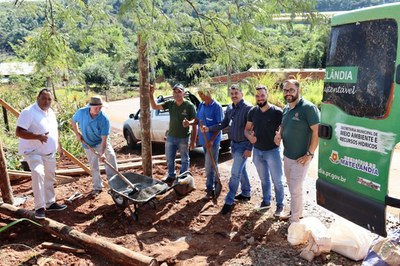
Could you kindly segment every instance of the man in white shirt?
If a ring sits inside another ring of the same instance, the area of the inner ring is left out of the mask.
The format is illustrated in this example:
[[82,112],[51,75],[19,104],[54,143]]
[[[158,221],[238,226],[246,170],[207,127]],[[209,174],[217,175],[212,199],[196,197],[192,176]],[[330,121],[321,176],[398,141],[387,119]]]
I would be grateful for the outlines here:
[[61,205],[56,203],[54,186],[56,165],[55,153],[58,148],[61,159],[64,156],[60,145],[58,133],[58,125],[55,114],[50,107],[52,102],[52,95],[50,89],[42,89],[38,95],[36,103],[24,109],[21,113],[17,122],[16,135],[20,138],[19,145],[19,154],[23,155],[29,166],[32,174],[32,188],[34,196],[35,218],[40,219],[45,219],[45,211],[60,211],[65,209],[67,205]]

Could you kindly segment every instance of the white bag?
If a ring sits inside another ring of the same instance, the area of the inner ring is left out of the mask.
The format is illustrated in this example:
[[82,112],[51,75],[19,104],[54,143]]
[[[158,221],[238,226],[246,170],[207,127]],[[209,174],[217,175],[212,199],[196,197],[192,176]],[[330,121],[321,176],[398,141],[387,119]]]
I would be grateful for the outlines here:
[[331,225],[328,231],[331,236],[332,250],[352,260],[357,261],[364,259],[372,242],[373,238],[370,232],[363,228],[351,222],[341,218],[337,218]]
[[288,229],[288,238],[287,236],[288,242],[292,245],[296,245],[303,244],[307,242],[311,236],[319,247],[321,252],[330,252],[330,237],[327,231],[326,227],[320,220],[315,217],[307,217],[299,221],[301,222],[295,222],[290,225]]

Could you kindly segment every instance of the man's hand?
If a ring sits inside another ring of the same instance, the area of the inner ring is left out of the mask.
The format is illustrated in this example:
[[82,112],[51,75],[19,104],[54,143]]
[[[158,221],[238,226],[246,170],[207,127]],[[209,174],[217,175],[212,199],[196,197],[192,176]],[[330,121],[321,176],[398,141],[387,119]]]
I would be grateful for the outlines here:
[[104,162],[106,159],[106,157],[104,153],[102,154],[101,154],[99,158],[101,162]]
[[209,132],[209,128],[203,125],[200,129],[202,133],[206,133]]
[[48,139],[48,136],[49,132],[46,132],[46,133],[39,135],[38,134],[38,139],[43,145],[43,143],[47,143]]
[[282,138],[281,139],[281,135],[280,131],[276,131],[275,133],[274,142],[277,146],[280,146]]
[[251,156],[252,152],[249,150],[245,150],[244,154],[243,152],[243,157],[246,158],[252,157]]
[[189,119],[188,121],[185,117],[184,120],[182,122],[183,127],[186,128],[190,125]]
[[302,164],[304,165],[308,162],[312,160],[313,157],[309,155],[306,154],[302,156],[297,159],[296,161],[298,164]]

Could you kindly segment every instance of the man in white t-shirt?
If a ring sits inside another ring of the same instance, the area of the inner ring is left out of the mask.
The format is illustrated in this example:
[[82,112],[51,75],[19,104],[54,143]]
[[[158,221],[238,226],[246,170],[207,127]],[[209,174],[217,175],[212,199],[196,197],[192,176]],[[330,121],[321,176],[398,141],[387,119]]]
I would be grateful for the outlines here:
[[45,211],[60,211],[65,209],[67,205],[61,205],[56,203],[54,186],[56,165],[55,155],[57,148],[62,159],[64,155],[59,141],[58,130],[58,125],[55,114],[50,107],[52,102],[52,95],[50,90],[46,89],[42,89],[38,95],[36,103],[24,109],[21,113],[17,122],[16,135],[20,138],[19,145],[19,154],[23,155],[29,166],[32,174],[32,188],[34,196],[35,218],[40,219],[45,219]]

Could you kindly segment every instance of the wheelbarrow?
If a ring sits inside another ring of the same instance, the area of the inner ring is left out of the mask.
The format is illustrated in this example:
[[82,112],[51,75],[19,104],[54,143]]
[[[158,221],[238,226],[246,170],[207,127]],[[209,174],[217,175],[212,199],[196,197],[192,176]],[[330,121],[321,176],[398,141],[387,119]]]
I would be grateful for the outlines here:
[[[195,189],[194,179],[191,173],[187,171],[177,176],[171,186],[164,182],[153,178],[135,173],[120,173],[111,163],[104,159],[104,163],[110,167],[116,174],[108,180],[109,190],[108,192],[117,206],[122,209],[128,208],[131,214],[131,217],[136,221],[138,218],[137,210],[139,205],[152,204],[154,210],[155,208],[155,201],[158,196],[165,193],[170,189],[174,189],[176,194],[183,196],[187,195],[191,191]],[[100,158],[100,154],[83,140],[85,139],[81,139],[81,142],[85,144],[94,153]],[[134,206],[133,212],[130,205]]]
[[[134,221],[138,220],[138,208],[143,205],[150,204],[154,210],[159,197],[158,196],[163,194],[172,189],[174,189],[176,194],[180,196],[184,196],[186,195],[195,188],[193,175],[188,171],[176,177],[171,186],[164,182],[150,177],[135,173],[124,173],[125,178],[129,180],[133,187],[126,182],[117,174],[111,177],[108,182],[110,188],[108,192],[117,206],[118,207],[124,210],[128,208]],[[132,211],[131,205],[135,208]]]

